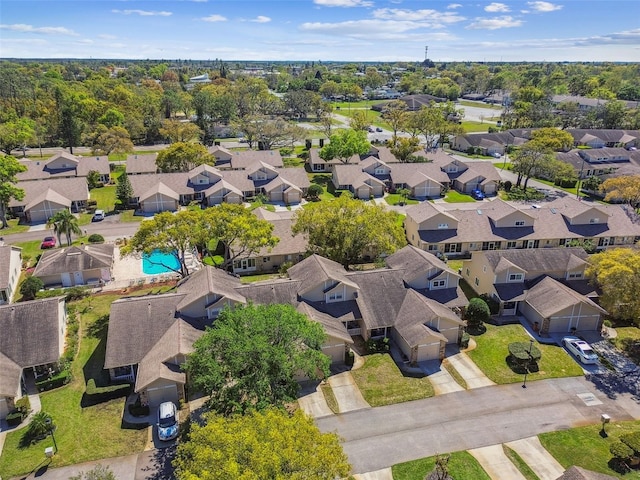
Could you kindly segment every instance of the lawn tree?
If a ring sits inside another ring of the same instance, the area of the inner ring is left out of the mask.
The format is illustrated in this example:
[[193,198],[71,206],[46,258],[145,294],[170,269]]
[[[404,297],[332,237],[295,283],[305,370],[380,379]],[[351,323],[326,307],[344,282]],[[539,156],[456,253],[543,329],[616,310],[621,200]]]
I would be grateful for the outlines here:
[[308,236],[309,250],[339,263],[347,268],[367,255],[376,257],[382,254],[390,254],[406,245],[406,238],[396,212],[387,210],[382,206],[369,204],[353,198],[345,193],[332,202],[319,202],[297,211],[292,229],[294,235],[303,233]]
[[87,177],[86,177],[89,190],[95,189],[96,187],[97,189],[100,184],[101,186],[100,179],[100,173],[95,170],[91,170],[87,173]]
[[393,133],[390,141],[392,145],[395,145],[397,141],[397,133],[406,121],[408,116],[407,105],[403,100],[394,100],[386,104],[382,113],[382,118],[388,122]]
[[581,184],[582,189],[592,192],[598,192],[602,183],[602,179],[598,176],[592,175],[583,180]]
[[633,321],[636,325],[640,326],[640,298],[638,294],[640,290],[640,252],[630,248],[617,248],[606,250],[590,257],[590,265],[585,272],[587,276],[597,283],[602,292],[600,296],[600,305],[612,316],[621,319]]
[[18,200],[22,200],[25,194],[24,190],[16,186],[17,182],[17,174],[27,171],[26,166],[22,164],[12,156],[5,156],[0,159],[0,219],[2,222],[2,228],[8,228],[7,217],[9,202],[13,199]]
[[269,221],[259,219],[248,209],[241,205],[224,203],[215,208],[210,208],[199,212],[202,218],[201,225],[205,232],[204,242],[199,242],[198,245],[205,245],[209,240],[214,239],[222,243],[224,250],[223,256],[224,260],[219,268],[230,269],[237,258],[251,256],[263,248],[273,248],[278,242],[280,238],[273,236],[274,225]]
[[555,128],[546,127],[531,131],[531,139],[553,151],[568,151],[573,146],[574,142],[573,136],[566,131]]
[[468,327],[476,330],[482,327],[484,322],[488,321],[490,317],[490,310],[488,304],[481,298],[477,297],[471,299],[468,306],[465,311],[465,317]]
[[215,126],[219,124],[228,124],[235,115],[236,105],[233,97],[228,86],[224,85],[207,85],[198,89],[193,95],[193,103],[196,114],[195,124],[203,131],[203,143],[206,145],[212,145],[216,139]]
[[101,154],[108,155],[112,153],[123,153],[132,152],[134,147],[128,132],[124,127],[116,126],[110,128],[98,123],[94,132],[83,136],[83,140],[84,144],[90,147],[93,154]]
[[369,152],[371,146],[364,131],[358,131],[351,129],[342,129],[331,135],[329,144],[320,149],[319,156],[326,161],[337,159],[344,164],[348,164],[353,155],[363,155]]
[[118,177],[116,187],[116,199],[120,202],[120,206],[126,209],[129,205],[130,200],[133,196],[133,189],[129,177],[126,173],[124,173]]
[[443,113],[440,108],[439,108],[432,103],[430,105],[421,107],[420,110],[410,113],[408,122],[412,125],[412,129],[425,136],[426,143],[426,147],[429,151],[436,143],[438,136],[443,129],[446,122]]
[[351,468],[336,433],[321,433],[311,418],[298,410],[292,415],[278,409],[270,409],[263,412],[252,412],[246,415],[227,418],[210,413],[206,415],[205,422],[202,426],[192,422],[189,439],[179,444],[174,464],[178,480],[192,480],[198,478],[211,480],[246,479],[272,479],[289,480],[306,479],[329,480],[348,477]]
[[300,119],[307,119],[309,112],[313,111],[316,104],[320,102],[321,98],[319,94],[308,90],[293,90],[286,93],[283,98],[285,108],[291,116]]
[[186,143],[198,140],[202,132],[198,125],[188,122],[183,122],[171,119],[163,120],[160,130],[161,135],[168,138],[172,144],[181,142]]
[[[544,144],[534,140],[525,143],[512,157],[511,162],[513,166],[513,171],[517,173],[517,179],[515,187],[521,187],[526,190],[529,178],[536,174],[540,174],[544,172],[548,172],[555,158],[551,149]],[[522,182],[524,179],[524,185]]]
[[200,391],[211,396],[207,404],[209,408],[223,415],[245,412],[252,409],[263,410],[272,406],[283,407],[285,403],[295,401],[299,388],[297,377],[301,374],[315,380],[329,376],[330,359],[320,349],[326,337],[322,326],[295,310],[294,306],[281,304],[261,305],[244,305],[224,309],[214,323],[194,344],[194,351],[188,357],[184,367],[196,391]]
[[34,121],[28,118],[18,118],[0,124],[0,151],[4,152],[6,155],[10,155],[12,150],[26,145],[35,139],[35,125]]
[[160,171],[164,173],[181,172],[186,172],[201,164],[215,165],[215,157],[209,153],[206,147],[200,144],[191,143],[177,142],[158,153],[156,160],[156,164]]
[[434,468],[432,471],[425,476],[424,480],[454,480],[449,474],[449,469],[448,465],[450,457],[450,455],[443,455],[437,454],[436,456]]
[[396,191],[396,192],[399,196],[400,194],[401,200],[400,205],[405,205],[407,200],[411,193],[411,190],[410,190],[406,188],[401,188]]
[[320,196],[324,191],[321,185],[316,184],[312,184],[308,187],[307,192],[307,198],[311,200],[318,200]]
[[419,148],[419,140],[415,137],[411,137],[407,138],[403,137],[404,138],[398,138],[395,144],[391,143],[390,148],[391,153],[401,162],[411,162],[413,155]]
[[535,366],[541,359],[541,352],[538,347],[531,342],[533,341],[525,342],[513,342],[508,345],[508,349],[510,356],[516,364],[528,371],[532,371],[531,366]]
[[353,113],[349,121],[350,128],[357,131],[367,131],[370,125],[370,122],[367,113],[367,111],[363,110],[359,110],[354,112]]
[[26,301],[35,299],[36,296],[39,291],[44,288],[44,284],[42,280],[38,277],[32,276],[28,276],[22,283],[20,287],[20,292],[22,296],[22,300]]
[[626,175],[607,179],[600,185],[599,190],[605,194],[605,201],[621,200],[635,208],[640,207],[640,175]]
[[78,224],[78,220],[68,209],[64,209],[57,212],[48,220],[47,225],[48,228],[52,228],[58,239],[58,243],[61,244],[61,237],[64,233],[67,239],[67,245],[71,247],[72,241],[72,233],[79,236],[83,234]]
[[167,212],[158,213],[151,219],[141,222],[140,227],[126,245],[122,246],[120,250],[122,255],[151,254],[155,249],[164,253],[173,255],[179,263],[178,268],[162,264],[167,268],[184,277],[188,276],[191,272],[186,261],[186,253],[192,251],[195,246],[203,243],[204,230],[202,226],[202,211],[183,210],[175,213]]
[[69,476],[69,480],[118,480],[114,473],[110,470],[108,466],[104,466],[98,463],[95,467],[90,470],[86,471],[74,476],[70,477]]

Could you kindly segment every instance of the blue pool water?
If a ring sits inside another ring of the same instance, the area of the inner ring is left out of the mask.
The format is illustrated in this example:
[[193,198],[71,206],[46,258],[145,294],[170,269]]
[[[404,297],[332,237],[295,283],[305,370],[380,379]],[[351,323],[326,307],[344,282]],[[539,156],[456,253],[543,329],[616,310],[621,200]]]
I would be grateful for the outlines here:
[[150,255],[143,254],[142,261],[143,273],[152,275],[170,272],[174,272],[175,270],[179,270],[180,264],[176,257],[172,254],[164,253],[158,250],[154,250]]

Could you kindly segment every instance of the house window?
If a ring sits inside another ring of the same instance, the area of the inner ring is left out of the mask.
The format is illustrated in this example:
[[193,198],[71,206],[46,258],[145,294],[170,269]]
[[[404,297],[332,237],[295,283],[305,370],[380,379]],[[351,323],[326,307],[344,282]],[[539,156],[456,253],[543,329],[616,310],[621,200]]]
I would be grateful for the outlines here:
[[339,301],[343,299],[343,294],[340,292],[332,292],[327,295],[327,302],[334,302]]
[[267,263],[271,261],[270,257],[268,255],[267,257],[263,257],[263,263]]
[[477,277],[476,276],[474,282],[476,286],[479,286],[479,278]]
[[438,229],[447,229],[449,228],[448,223],[442,223],[438,224]]
[[591,218],[589,221],[590,224],[598,224],[599,222],[599,218],[595,217],[597,218]]
[[524,277],[525,276],[521,273],[516,273],[518,274],[510,274],[509,277],[508,281],[511,282],[519,282],[523,281]]
[[575,273],[569,273],[568,278],[571,279],[578,279],[583,277],[581,276],[583,276],[581,272],[577,272]]
[[509,241],[508,240],[506,249],[512,249],[517,248],[517,242],[515,241]]
[[434,289],[438,288],[442,288],[446,287],[446,280],[435,280],[431,282],[431,288]]
[[460,253],[462,250],[462,244],[460,243],[452,243],[450,244],[445,244],[445,250],[444,248],[445,253]]
[[515,221],[515,226],[523,226],[525,225],[525,221],[521,220],[517,220],[519,221]]
[[379,175],[384,175],[386,172],[384,168],[377,168],[374,170],[374,174]]
[[313,170],[316,171],[323,171],[324,169],[324,165],[322,164],[314,164],[313,166]]
[[468,268],[466,268],[466,276],[469,276],[470,274],[470,269]]
[[483,265],[483,272],[486,273],[487,269],[486,265]]
[[428,247],[428,251],[437,251],[438,249],[438,245],[436,244],[430,244]]

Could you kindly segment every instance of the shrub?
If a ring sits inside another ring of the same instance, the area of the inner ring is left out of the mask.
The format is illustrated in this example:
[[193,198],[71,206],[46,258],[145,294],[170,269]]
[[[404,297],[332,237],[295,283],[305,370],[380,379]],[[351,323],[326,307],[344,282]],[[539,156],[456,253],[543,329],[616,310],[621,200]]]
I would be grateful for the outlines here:
[[633,450],[635,455],[640,455],[640,431],[624,434],[620,437],[620,441],[626,445]]
[[461,338],[460,343],[460,348],[464,349],[468,348],[470,339],[470,335],[466,332],[464,332]]
[[384,353],[389,351],[389,338],[375,339],[370,338],[366,343],[367,353]]
[[41,279],[33,276],[28,276],[23,282],[20,288],[20,292],[22,296],[23,300],[31,300],[35,299],[37,294],[39,290],[43,289],[44,285]]
[[287,157],[291,156],[294,150],[293,148],[289,147],[284,147],[279,149],[279,151],[282,157]]
[[510,354],[518,364],[523,365],[538,363],[541,357],[541,351],[536,346],[529,342],[513,342],[508,345],[508,349]]
[[279,273],[283,275],[285,275],[290,267],[294,264],[293,263],[292,261],[286,261],[281,264],[278,270]]
[[77,286],[69,288],[65,291],[65,298],[68,303],[74,300],[79,300],[88,296],[90,292],[84,287]]
[[88,207],[97,207],[97,200],[88,199],[86,204],[87,204]]
[[98,243],[104,243],[104,238],[102,235],[98,234],[91,234],[88,238],[88,242],[93,244]]
[[33,416],[25,434],[33,440],[46,436],[51,430],[55,430],[55,426],[50,415],[44,411],[40,411]]
[[24,415],[20,412],[18,411],[14,411],[6,416],[6,421],[9,426],[16,426],[20,424],[23,420],[24,419]]
[[307,192],[307,197],[310,199],[318,199],[321,194],[323,193],[323,189],[320,185],[314,184],[313,184],[308,187]]
[[142,405],[139,396],[138,396],[135,403],[129,404],[128,409],[130,414],[136,417],[148,416],[150,411],[149,406]]
[[616,458],[625,460],[630,458],[634,453],[634,452],[631,448],[621,441],[616,442],[611,444],[609,449],[611,454]]
[[21,413],[25,416],[31,411],[31,407],[29,397],[25,395],[15,402],[15,410]]
[[485,293],[478,296],[488,305],[490,312],[490,314],[493,315],[498,314],[500,306],[499,302],[494,299],[487,294]]
[[56,375],[49,379],[38,382],[36,382],[36,386],[40,392],[46,391],[63,386],[69,383],[72,377],[70,371],[64,370]]
[[118,199],[117,198],[114,202],[114,210],[116,211],[123,210],[125,207],[123,205],[122,201]]
[[506,192],[510,192],[513,186],[512,182],[508,180],[504,182],[504,189]]
[[354,364],[355,359],[355,355],[353,351],[349,350],[346,355],[345,362],[346,365],[349,366],[353,366]]
[[472,328],[477,328],[483,325],[483,323],[490,318],[490,310],[488,304],[481,298],[477,297],[471,299],[465,313],[465,317],[467,320],[468,326]]

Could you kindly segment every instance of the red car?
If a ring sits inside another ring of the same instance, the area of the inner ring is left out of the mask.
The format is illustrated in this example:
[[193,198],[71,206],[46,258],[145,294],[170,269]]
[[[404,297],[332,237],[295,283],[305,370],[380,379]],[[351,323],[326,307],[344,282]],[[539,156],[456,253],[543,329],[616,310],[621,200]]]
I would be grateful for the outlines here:
[[41,244],[40,248],[43,249],[54,248],[56,245],[56,238],[51,236],[47,236],[49,237],[45,237]]

